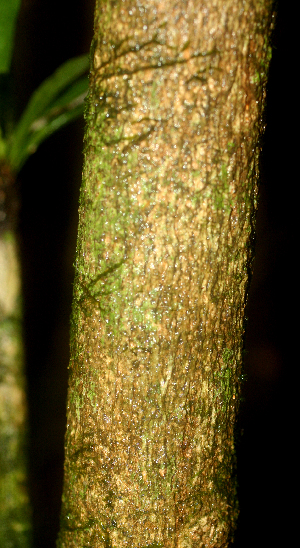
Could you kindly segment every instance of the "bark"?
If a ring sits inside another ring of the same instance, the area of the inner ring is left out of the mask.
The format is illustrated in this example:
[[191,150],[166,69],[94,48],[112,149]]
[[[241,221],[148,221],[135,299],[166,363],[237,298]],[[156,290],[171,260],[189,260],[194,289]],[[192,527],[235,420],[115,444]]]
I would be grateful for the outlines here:
[[251,266],[254,223],[257,195],[258,167],[266,78],[270,56],[269,40],[272,24],[272,4],[269,0],[135,1],[97,1],[95,13],[95,31],[87,115],[85,159],[80,205],[80,214],[73,307],[63,503],[59,548],[88,546],[112,548],[153,547],[226,547],[231,540],[238,512],[234,474],[235,452],[235,425],[241,389],[244,315]]
[[0,340],[0,546],[4,548],[26,548],[30,545],[31,537],[31,520],[29,500],[27,490],[27,468],[25,447],[27,424],[27,410],[26,406],[23,351],[20,265],[16,233],[14,229],[15,222],[16,204],[13,189],[14,180],[8,167],[2,164],[0,168]]

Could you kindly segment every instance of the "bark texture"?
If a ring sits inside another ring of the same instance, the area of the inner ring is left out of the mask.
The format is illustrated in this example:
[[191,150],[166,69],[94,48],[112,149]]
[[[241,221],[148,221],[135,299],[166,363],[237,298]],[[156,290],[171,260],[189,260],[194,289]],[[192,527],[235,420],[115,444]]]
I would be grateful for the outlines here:
[[28,548],[31,540],[31,519],[29,501],[27,490],[27,473],[25,443],[27,420],[27,409],[26,405],[23,354],[21,291],[20,266],[16,234],[12,228],[14,221],[16,209],[14,203],[14,198],[10,199],[14,191],[10,188],[14,181],[7,166],[0,165],[0,546],[4,548]]
[[64,490],[59,547],[154,548],[178,548],[225,547],[230,542],[238,511],[234,475],[234,428],[240,394],[245,305],[251,267],[251,252],[257,191],[258,163],[266,78],[270,56],[269,41],[273,9],[269,0],[184,0],[98,1],[95,13],[95,34],[87,113],[85,161],[82,187],[73,310]]

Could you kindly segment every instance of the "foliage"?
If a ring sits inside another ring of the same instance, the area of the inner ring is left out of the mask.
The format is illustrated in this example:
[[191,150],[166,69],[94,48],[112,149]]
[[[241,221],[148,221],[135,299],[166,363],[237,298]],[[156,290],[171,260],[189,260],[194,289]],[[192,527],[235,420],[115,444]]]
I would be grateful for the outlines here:
[[0,7],[0,73],[6,73],[9,71],[13,47],[13,40],[15,28],[16,21],[20,5],[20,0],[1,0]]
[[0,160],[8,165],[15,174],[19,171],[26,161],[29,155],[35,152],[40,144],[50,135],[58,129],[83,114],[84,101],[88,87],[88,78],[89,58],[87,54],[69,60],[63,64],[48,78],[38,87],[32,95],[19,120],[15,123],[11,121],[10,110],[10,67],[13,48],[15,26],[20,5],[20,0],[1,0],[0,9]]

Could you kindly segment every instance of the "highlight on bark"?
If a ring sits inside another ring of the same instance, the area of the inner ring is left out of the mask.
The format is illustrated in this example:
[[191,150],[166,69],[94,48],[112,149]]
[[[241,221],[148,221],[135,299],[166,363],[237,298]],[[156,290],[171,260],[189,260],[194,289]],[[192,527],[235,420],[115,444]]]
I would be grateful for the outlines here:
[[235,424],[240,398],[245,307],[251,269],[253,237],[257,196],[258,168],[272,23],[272,2],[260,0],[141,1],[97,1],[95,13],[95,32],[86,119],[85,158],[81,196],[73,307],[63,503],[58,547],[165,548],[225,547],[231,541],[238,513],[234,473],[235,455]]

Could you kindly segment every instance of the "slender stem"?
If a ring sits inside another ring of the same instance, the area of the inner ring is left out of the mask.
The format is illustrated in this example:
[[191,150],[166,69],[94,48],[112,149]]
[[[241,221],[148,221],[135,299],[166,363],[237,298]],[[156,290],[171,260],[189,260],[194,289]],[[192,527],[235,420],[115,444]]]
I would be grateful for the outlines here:
[[[26,440],[27,428],[27,411],[25,391],[22,326],[21,280],[17,239],[15,231],[11,227],[11,216],[6,214],[10,208],[2,207],[1,212],[2,230],[0,234],[0,544],[1,548],[28,548],[31,544],[31,520],[29,500],[27,489]],[[13,178],[8,176],[9,170],[3,166],[0,175],[0,197],[2,197],[2,206],[7,200],[7,181],[9,178],[9,185],[13,184]]]

